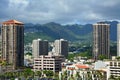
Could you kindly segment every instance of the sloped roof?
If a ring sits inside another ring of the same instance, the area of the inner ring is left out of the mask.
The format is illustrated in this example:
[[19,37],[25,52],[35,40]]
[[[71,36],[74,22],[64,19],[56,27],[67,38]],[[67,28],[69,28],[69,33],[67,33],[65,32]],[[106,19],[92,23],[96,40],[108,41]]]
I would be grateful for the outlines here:
[[89,66],[81,64],[76,64],[75,66],[81,69],[85,69],[89,68]]
[[22,22],[15,20],[9,20],[7,21],[1,23],[3,24],[24,24]]

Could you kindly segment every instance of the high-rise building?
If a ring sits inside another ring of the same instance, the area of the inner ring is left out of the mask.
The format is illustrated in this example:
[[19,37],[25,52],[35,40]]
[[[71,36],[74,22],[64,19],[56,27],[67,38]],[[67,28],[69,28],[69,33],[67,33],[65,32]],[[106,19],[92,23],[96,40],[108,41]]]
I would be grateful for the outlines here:
[[117,56],[120,56],[120,24],[118,24],[117,27]]
[[8,63],[6,64],[10,64],[13,65],[13,69],[15,69],[19,67],[22,67],[24,64],[24,30],[23,23],[15,20],[8,20],[10,21],[6,21],[2,23],[1,31],[2,39],[2,59],[6,61]]
[[99,55],[104,55],[109,58],[110,47],[110,43],[109,30],[110,25],[104,22],[99,22],[95,24],[93,24],[93,49],[94,59],[98,59]]
[[54,45],[55,55],[64,55],[66,58],[68,55],[68,41],[63,39],[59,39],[61,40],[55,40]]
[[34,59],[35,58],[40,56],[41,55],[47,55],[48,53],[48,41],[46,40],[42,41],[41,39],[36,39],[38,40],[33,40],[33,50],[32,48],[33,54]]

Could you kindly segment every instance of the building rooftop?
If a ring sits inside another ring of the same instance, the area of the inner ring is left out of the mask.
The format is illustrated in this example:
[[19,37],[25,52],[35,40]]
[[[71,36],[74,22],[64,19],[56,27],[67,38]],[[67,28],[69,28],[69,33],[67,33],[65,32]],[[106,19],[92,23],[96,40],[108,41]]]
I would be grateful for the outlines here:
[[22,22],[15,20],[9,20],[7,21],[1,23],[3,24],[24,24]]
[[80,64],[78,64],[75,66],[81,69],[85,69],[89,68],[89,66]]

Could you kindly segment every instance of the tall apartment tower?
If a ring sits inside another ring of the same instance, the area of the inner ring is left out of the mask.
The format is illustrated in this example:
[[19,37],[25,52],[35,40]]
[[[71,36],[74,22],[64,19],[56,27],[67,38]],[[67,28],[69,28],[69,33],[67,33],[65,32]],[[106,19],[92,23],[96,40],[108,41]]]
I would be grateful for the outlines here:
[[68,55],[68,41],[63,39],[59,39],[61,40],[55,40],[54,45],[55,50],[54,48],[55,51],[55,55],[64,55],[66,58]]
[[11,64],[13,65],[13,69],[17,69],[16,68],[24,66],[24,28],[23,23],[15,20],[8,20],[10,21],[6,21],[2,23],[1,31],[2,39],[2,59],[6,61],[8,63],[6,64]]
[[48,41],[46,40],[42,41],[41,39],[36,39],[38,40],[33,40],[33,50],[32,48],[33,53],[33,57],[36,58],[40,56],[41,55],[47,55],[48,53]]
[[117,56],[120,56],[120,22],[117,26]]
[[99,22],[95,24],[93,24],[93,49],[94,59],[98,59],[99,54],[100,55],[104,55],[109,58],[110,47],[110,43],[109,30],[110,25],[104,22]]

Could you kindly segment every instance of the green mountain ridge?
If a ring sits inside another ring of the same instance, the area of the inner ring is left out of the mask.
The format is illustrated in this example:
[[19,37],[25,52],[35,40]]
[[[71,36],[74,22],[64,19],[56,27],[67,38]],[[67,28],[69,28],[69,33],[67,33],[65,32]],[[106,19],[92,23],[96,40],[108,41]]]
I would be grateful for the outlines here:
[[[92,34],[93,30],[93,28],[92,24],[87,24],[83,25],[79,24],[66,25],[62,25],[54,22],[49,22],[51,23],[41,24],[36,24],[28,23],[30,24],[25,24],[24,30],[25,34],[25,44],[30,43],[31,43],[33,39],[37,39],[40,38],[44,40],[53,41],[57,39],[61,39],[61,38],[65,39],[69,41],[81,41],[88,42],[92,43],[93,38]],[[118,22],[116,21],[106,21],[106,23],[110,24],[110,40],[113,41],[117,41],[117,26]]]
[[89,38],[87,37],[92,38],[91,29],[92,31],[92,25],[90,25],[89,29],[87,32],[86,27],[84,30],[85,25],[84,27],[81,25],[76,25],[78,24],[74,25],[62,25],[52,22],[50,23],[49,23],[41,25],[40,24],[29,26],[25,25],[25,43],[29,43],[29,42],[31,43],[33,39],[35,39],[40,38],[44,40],[55,41],[53,40],[62,38],[70,41],[86,40]]

